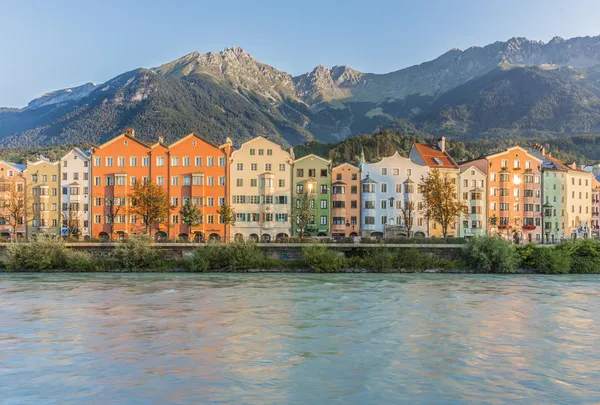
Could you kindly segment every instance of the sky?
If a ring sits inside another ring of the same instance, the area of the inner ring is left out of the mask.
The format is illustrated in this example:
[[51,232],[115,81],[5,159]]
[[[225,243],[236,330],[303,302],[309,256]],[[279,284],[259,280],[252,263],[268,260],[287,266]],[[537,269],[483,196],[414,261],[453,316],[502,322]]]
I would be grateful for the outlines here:
[[309,71],[319,64],[326,66],[347,65],[364,72],[385,73],[433,59],[452,48],[465,49],[515,37],[547,41],[557,35],[565,38],[600,35],[600,5],[597,0],[372,0],[368,1],[300,0],[293,1],[237,0],[190,1],[128,0],[77,1],[63,0],[0,0],[0,107],[23,107],[32,99],[46,92],[91,82],[102,83],[121,73],[141,67],[153,67],[173,60],[193,51],[204,53],[234,46],[242,47],[260,61],[294,75]]

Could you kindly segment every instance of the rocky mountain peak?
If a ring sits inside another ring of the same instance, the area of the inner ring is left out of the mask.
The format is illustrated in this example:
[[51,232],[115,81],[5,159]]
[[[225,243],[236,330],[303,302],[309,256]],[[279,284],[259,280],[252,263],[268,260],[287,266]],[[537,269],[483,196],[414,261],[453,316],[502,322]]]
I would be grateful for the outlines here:
[[87,96],[94,90],[96,89],[97,85],[91,81],[80,86],[49,92],[29,102],[27,108],[32,109],[38,108],[49,105],[78,100]]

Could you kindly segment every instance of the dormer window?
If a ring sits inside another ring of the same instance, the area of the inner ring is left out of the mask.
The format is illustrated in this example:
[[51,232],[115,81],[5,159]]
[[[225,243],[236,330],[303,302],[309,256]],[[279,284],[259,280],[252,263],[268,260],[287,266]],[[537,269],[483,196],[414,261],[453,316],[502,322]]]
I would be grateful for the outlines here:
[[441,161],[442,160],[436,157],[433,158],[433,159],[436,164],[438,165],[442,165],[444,163]]

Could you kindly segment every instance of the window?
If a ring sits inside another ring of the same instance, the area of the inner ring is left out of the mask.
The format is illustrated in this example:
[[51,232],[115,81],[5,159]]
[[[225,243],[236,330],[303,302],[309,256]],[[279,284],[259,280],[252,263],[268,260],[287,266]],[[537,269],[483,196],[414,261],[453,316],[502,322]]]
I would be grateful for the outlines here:
[[97,186],[101,186],[101,177],[99,176],[95,176],[94,179],[94,185]]
[[321,199],[320,202],[320,208],[323,209],[327,209],[327,200],[325,200]]
[[219,176],[218,181],[219,181],[219,185],[222,186],[226,185],[226,177],[224,176]]
[[259,149],[258,151],[258,155],[260,156],[264,155],[264,149]]
[[172,176],[171,181],[171,185],[174,186],[178,186],[179,184],[179,176]]
[[386,168],[381,168],[381,174],[382,176],[386,176],[388,173],[388,169]]
[[365,219],[365,225],[374,225],[375,223],[375,217],[370,216],[366,216]]
[[279,171],[282,172],[286,171],[286,165],[284,164],[279,164]]
[[210,186],[214,186],[214,176],[208,176],[207,179],[207,185]]
[[366,200],[364,202],[364,208],[367,209],[375,209],[375,202],[376,201]]
[[214,166],[214,162],[215,158],[213,157],[207,157],[207,166],[211,167]]
[[182,162],[182,166],[186,167],[190,166],[190,157],[183,157]]
[[208,197],[207,200],[207,206],[214,206],[214,197]]
[[[51,177],[51,181],[54,182],[58,181],[57,180],[57,176],[56,175],[52,175]],[[85,173],[84,176],[85,180],[87,180],[87,173]]]
[[115,176],[116,185],[125,186],[126,184],[126,176],[122,175],[124,176]]
[[387,200],[381,200],[380,203],[381,209],[383,209],[383,210],[387,209]]
[[225,157],[219,157],[218,162],[218,166],[225,166]]
[[320,172],[320,176],[323,177],[327,177],[328,175],[328,170],[326,169],[321,169]]
[[302,194],[303,192],[303,185],[297,185],[296,188],[296,193],[298,194]]
[[156,160],[156,166],[160,167],[164,166],[164,157],[157,157]]
[[113,158],[111,157],[106,157],[106,166],[108,167],[112,167],[113,165]]
[[175,167],[179,166],[179,157],[172,157],[171,160],[171,166]]
[[236,180],[236,187],[243,187],[243,179],[239,178],[237,179]]
[[270,172],[272,167],[273,166],[269,163],[266,163],[265,166],[265,171],[266,171]]
[[125,166],[125,158],[123,157],[118,157],[117,166],[121,167]]
[[156,184],[162,186],[164,185],[164,176],[157,176],[156,180]]
[[95,157],[94,160],[94,166],[98,167],[101,166],[101,157]]
[[324,184],[322,185],[321,186],[321,194],[327,194],[328,192],[328,185]]
[[387,193],[387,183],[381,183],[380,186],[381,193]]
[[142,160],[142,166],[146,167],[150,165],[150,158],[148,157],[143,157]]
[[256,155],[256,149],[250,149],[249,152],[250,155],[252,156]]
[[357,200],[351,200],[351,208],[353,209],[357,209]]
[[323,215],[320,218],[320,225],[327,225],[327,216]]
[[98,214],[94,216],[94,223],[97,224],[101,224],[102,222],[101,220],[102,216]]
[[201,167],[202,165],[202,157],[195,157],[195,166],[197,167]]
[[130,157],[130,166],[132,167],[136,167],[138,163],[138,158],[136,157]]
[[278,182],[278,187],[285,187],[285,179],[279,179]]
[[304,169],[297,169],[297,174],[296,172],[297,177],[304,177]]
[[62,180],[64,181],[68,180],[67,179],[68,174],[66,172],[62,174]]
[[357,194],[357,192],[358,186],[351,186],[351,194]]
[[237,163],[236,167],[238,171],[243,171],[243,163]]

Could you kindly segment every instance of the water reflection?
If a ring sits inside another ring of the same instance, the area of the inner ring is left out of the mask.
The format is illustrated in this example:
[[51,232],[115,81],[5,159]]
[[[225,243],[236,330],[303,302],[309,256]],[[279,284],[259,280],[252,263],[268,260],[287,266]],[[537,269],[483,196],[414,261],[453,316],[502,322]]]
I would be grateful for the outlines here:
[[171,403],[324,404],[411,403],[444,404],[457,403],[522,404],[542,403],[579,404],[600,402],[598,354],[600,279],[589,275],[580,277],[397,275],[102,275],[8,275],[0,277],[0,394],[3,404],[158,404]]

